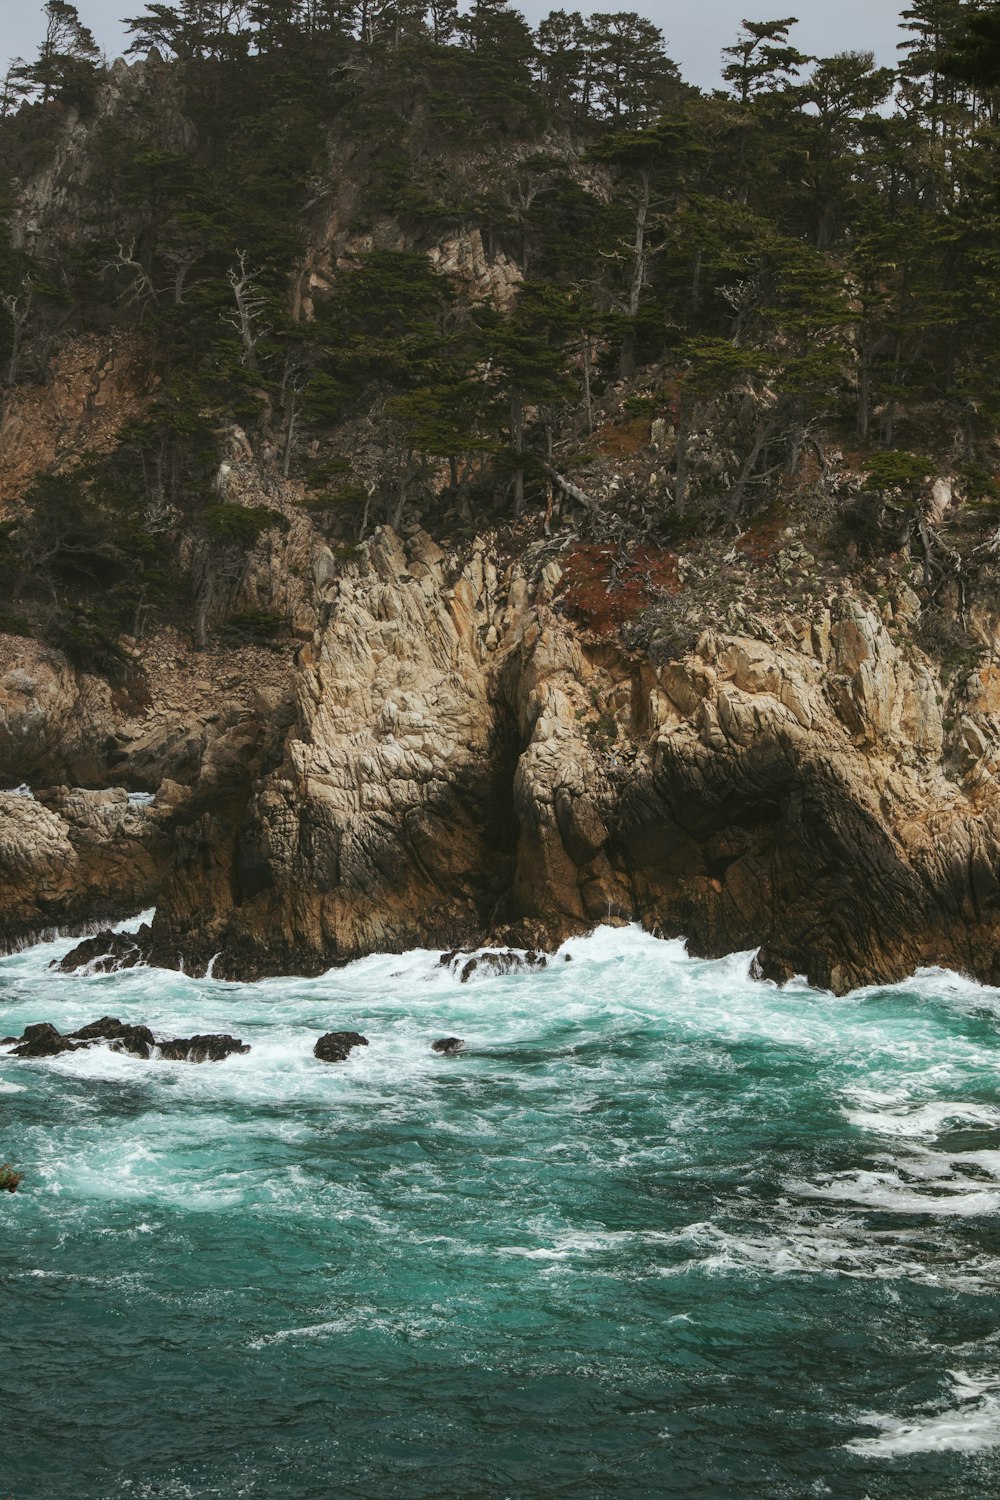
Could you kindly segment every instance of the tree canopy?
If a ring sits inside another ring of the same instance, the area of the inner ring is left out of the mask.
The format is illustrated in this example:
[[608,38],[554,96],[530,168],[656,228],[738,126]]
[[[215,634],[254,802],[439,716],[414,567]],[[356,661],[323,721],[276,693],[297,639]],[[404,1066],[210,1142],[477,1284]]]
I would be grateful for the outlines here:
[[[723,88],[707,94],[684,83],[657,27],[637,12],[551,12],[534,28],[505,0],[249,0],[155,0],[128,20],[135,66],[115,83],[74,4],[46,0],[44,37],[36,59],[12,63],[0,95],[0,375],[8,387],[41,377],[52,348],[78,332],[136,329],[150,342],[159,384],[148,417],[128,431],[115,458],[115,493],[141,513],[197,519],[208,505],[218,430],[236,421],[285,476],[300,480],[330,524],[358,535],[375,519],[399,520],[411,505],[473,521],[551,504],[552,473],[593,436],[595,400],[640,384],[675,436],[666,518],[695,504],[687,439],[700,409],[758,412],[737,435],[725,494],[702,487],[705,521],[751,507],[780,470],[792,475],[818,422],[852,441],[895,452],[905,423],[959,435],[965,462],[982,464],[997,417],[1000,7],[977,0],[916,0],[902,13],[898,67],[881,67],[862,50],[813,59],[796,47],[794,18],[747,20],[721,50]],[[64,212],[32,218],[26,187],[47,171],[62,172]],[[87,167],[64,175],[68,131]],[[45,506],[68,507],[67,494],[51,492]]]

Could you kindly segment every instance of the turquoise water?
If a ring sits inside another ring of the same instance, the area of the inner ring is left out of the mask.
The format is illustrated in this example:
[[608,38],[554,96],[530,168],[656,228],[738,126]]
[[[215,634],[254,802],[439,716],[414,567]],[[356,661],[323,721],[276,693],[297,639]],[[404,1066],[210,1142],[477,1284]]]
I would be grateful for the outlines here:
[[[428,953],[373,958],[321,978],[239,986],[148,970],[92,978],[47,973],[60,942],[0,961],[0,1034],[45,1019],[67,1029],[109,1013],[173,1034],[232,1029],[253,1051],[214,1066],[142,1061],[99,1049],[35,1063],[0,1055],[0,1155],[26,1174],[21,1192],[1,1199],[0,1495],[18,1500],[106,1497],[404,1498],[746,1497],[990,1497],[1000,1493],[1000,995],[941,972],[846,998],[750,982],[746,955],[708,964],[633,930],[605,930],[566,946],[574,961],[537,973],[456,982]],[[314,1038],[327,1029],[360,1029],[371,1042],[339,1067],[312,1060]],[[469,1050],[453,1059],[430,1052],[434,1038],[460,1034]]]

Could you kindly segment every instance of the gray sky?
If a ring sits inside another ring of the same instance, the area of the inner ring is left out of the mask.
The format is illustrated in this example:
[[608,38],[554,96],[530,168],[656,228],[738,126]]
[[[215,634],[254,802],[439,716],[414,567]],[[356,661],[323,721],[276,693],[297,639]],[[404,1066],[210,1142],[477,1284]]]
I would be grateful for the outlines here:
[[[743,15],[759,20],[796,10],[800,20],[791,37],[804,52],[823,56],[847,50],[873,50],[881,64],[894,61],[899,6],[894,0],[840,0],[835,7],[826,0],[801,0],[797,6],[785,0],[758,5],[755,0],[701,0],[696,4],[667,5],[661,0],[621,0],[594,0],[592,7],[575,0],[526,0],[518,7],[534,22],[551,9],[637,10],[655,21],[664,32],[668,52],[678,63],[685,78],[706,88],[719,83],[719,51],[735,38]],[[0,60],[15,55],[32,55],[39,41],[41,0],[0,0]],[[145,8],[141,0],[75,0],[81,17],[112,58],[123,50],[123,32],[119,19],[122,14],[140,14]]]

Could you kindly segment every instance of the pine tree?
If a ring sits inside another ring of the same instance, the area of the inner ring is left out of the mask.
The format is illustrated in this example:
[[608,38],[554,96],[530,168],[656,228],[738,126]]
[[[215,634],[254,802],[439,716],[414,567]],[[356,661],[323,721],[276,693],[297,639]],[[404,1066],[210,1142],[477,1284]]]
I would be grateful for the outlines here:
[[600,110],[618,125],[637,125],[662,109],[672,89],[680,83],[676,65],[666,56],[661,30],[635,12],[593,13],[589,26],[589,41],[594,57],[593,102]]
[[511,478],[515,514],[522,513],[525,502],[525,479],[528,466],[526,426],[528,407],[542,408],[547,458],[551,455],[552,408],[570,399],[577,389],[568,371],[569,352],[577,340],[578,323],[573,297],[543,283],[525,282],[510,316],[497,326],[490,344],[495,378],[510,417],[508,423]]
[[731,58],[722,69],[723,79],[730,84],[735,97],[744,108],[757,98],[777,91],[785,82],[796,77],[808,58],[788,42],[789,29],[798,23],[794,16],[783,19],[756,22],[744,20],[741,33],[735,44],[723,49],[723,58]]
[[100,52],[91,32],[81,21],[76,7],[67,0],[47,0],[42,10],[45,17],[45,32],[36,61],[13,69],[12,81],[15,87],[20,87],[23,94],[37,98],[44,104],[56,97],[67,103],[81,104],[87,102],[95,86]]
[[592,79],[593,52],[590,47],[588,29],[581,12],[552,11],[540,22],[536,32],[537,69],[544,85],[547,107],[555,113],[582,114],[589,110]]
[[912,5],[901,12],[901,28],[911,35],[898,45],[904,55],[900,69],[903,77],[918,84],[920,103],[927,119],[932,137],[942,130],[947,106],[954,100],[955,86],[945,75],[945,64],[957,41],[964,31],[967,7],[962,0],[913,0]]

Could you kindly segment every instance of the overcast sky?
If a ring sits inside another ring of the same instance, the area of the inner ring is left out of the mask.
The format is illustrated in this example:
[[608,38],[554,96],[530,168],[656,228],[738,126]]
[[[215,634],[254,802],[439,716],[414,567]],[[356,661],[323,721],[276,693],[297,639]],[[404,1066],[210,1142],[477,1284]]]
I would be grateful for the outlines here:
[[[591,8],[577,0],[527,0],[518,7],[534,22],[553,8],[596,10],[634,9],[654,20],[663,30],[669,54],[677,61],[686,80],[709,88],[719,83],[719,50],[734,39],[744,14],[759,20],[794,9],[800,18],[792,38],[804,52],[822,56],[848,50],[874,50],[880,63],[891,63],[895,57],[899,6],[891,0],[841,0],[834,6],[827,0],[800,0],[800,4],[756,5],[754,0],[702,0],[672,5],[661,0],[622,0],[596,0]],[[0,58],[33,54],[40,36],[41,0],[0,0]],[[145,7],[141,0],[76,0],[80,15],[112,58],[124,50],[121,14],[141,14]]]

